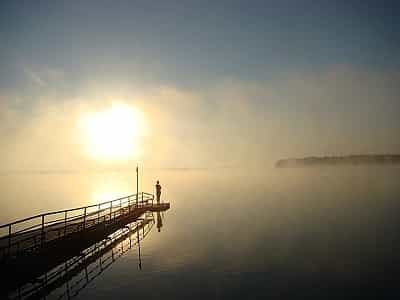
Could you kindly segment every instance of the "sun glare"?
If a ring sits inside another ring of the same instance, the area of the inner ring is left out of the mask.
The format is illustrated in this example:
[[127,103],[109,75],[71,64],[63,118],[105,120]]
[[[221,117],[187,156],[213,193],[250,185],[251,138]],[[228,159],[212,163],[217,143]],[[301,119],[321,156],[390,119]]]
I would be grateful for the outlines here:
[[125,105],[114,105],[108,110],[95,112],[87,115],[82,118],[81,123],[84,135],[85,152],[90,158],[98,160],[127,160],[131,158],[135,158],[140,154],[141,150],[140,144],[146,130],[144,115],[138,110],[133,107]]

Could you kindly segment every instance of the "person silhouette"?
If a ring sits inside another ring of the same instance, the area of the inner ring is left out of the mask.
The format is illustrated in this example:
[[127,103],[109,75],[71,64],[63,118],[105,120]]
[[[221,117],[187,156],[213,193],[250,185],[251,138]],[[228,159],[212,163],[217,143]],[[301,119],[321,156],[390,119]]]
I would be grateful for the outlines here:
[[156,191],[157,203],[158,204],[160,203],[161,191],[161,184],[160,186],[158,179],[157,182],[155,186],[156,187]]

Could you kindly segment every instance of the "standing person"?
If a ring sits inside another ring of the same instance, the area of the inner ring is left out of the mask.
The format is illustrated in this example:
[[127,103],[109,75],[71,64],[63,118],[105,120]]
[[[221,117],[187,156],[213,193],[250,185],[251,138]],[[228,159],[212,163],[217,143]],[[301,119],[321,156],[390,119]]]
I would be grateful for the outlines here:
[[156,191],[157,203],[158,204],[160,203],[161,191],[161,184],[160,186],[158,179],[157,182],[155,186],[156,187]]

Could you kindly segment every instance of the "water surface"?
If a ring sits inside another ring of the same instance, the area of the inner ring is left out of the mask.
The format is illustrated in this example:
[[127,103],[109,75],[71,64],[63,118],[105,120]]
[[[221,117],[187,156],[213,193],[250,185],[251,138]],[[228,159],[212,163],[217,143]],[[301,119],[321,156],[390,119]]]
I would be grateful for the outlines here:
[[[199,299],[258,299],[264,297],[315,298],[352,298],[364,295],[385,298],[396,292],[400,264],[399,255],[400,167],[340,167],[284,169],[154,170],[145,170],[141,190],[152,192],[155,180],[159,179],[163,187],[163,200],[171,202],[171,209],[165,213],[160,233],[155,227],[141,242],[141,270],[139,266],[138,248],[130,249],[77,295],[75,299],[98,299],[144,297],[152,299],[173,299],[185,297]],[[24,173],[4,174],[0,176],[0,185],[2,192],[0,219],[2,223],[40,212],[96,203],[135,192],[135,172],[119,172]]]

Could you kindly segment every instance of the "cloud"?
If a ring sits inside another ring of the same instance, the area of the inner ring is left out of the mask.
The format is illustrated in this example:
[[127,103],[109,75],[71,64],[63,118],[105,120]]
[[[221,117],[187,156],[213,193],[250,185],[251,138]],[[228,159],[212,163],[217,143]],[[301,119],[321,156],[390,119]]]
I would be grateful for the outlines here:
[[23,70],[26,76],[34,83],[42,87],[47,85],[46,83],[38,73],[34,72],[26,67],[24,67]]
[[[400,122],[397,115],[400,110],[398,99],[399,92],[399,74],[395,72],[367,72],[344,66],[338,66],[325,70],[301,74],[292,73],[267,81],[245,81],[238,79],[223,79],[197,89],[182,89],[172,86],[135,86],[131,84],[110,85],[106,82],[93,80],[88,86],[82,88],[76,98],[55,98],[54,90],[47,94],[45,85],[42,93],[31,102],[31,109],[27,110],[2,100],[0,126],[4,137],[0,143],[2,168],[71,169],[97,166],[83,154],[79,129],[77,125],[82,115],[107,108],[115,100],[140,109],[148,120],[149,134],[142,139],[143,155],[137,159],[151,167],[211,167],[215,166],[272,165],[276,159],[291,156],[345,154],[356,153],[400,152]],[[115,166],[128,167],[134,161]],[[64,76],[56,72],[53,76]]]
[[59,69],[51,67],[44,67],[37,69],[32,69],[32,68],[25,65],[23,66],[22,67],[23,73],[28,77],[30,81],[37,85],[41,87],[45,87],[49,85],[51,83],[57,81],[62,80],[64,76],[64,71],[61,69]]

